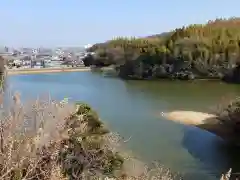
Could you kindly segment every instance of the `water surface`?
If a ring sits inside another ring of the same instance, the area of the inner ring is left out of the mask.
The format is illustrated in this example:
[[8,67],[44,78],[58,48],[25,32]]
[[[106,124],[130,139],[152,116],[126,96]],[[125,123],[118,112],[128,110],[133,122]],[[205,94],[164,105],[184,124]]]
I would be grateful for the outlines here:
[[8,86],[12,91],[19,90],[24,99],[33,99],[38,95],[50,93],[52,98],[59,99],[70,96],[70,100],[86,102],[92,106],[99,112],[100,116],[111,129],[118,132],[126,138],[132,137],[126,146],[145,161],[149,162],[156,160],[175,171],[183,172],[187,179],[199,180],[205,178],[205,180],[212,179],[216,179],[215,176],[231,167],[236,171],[240,170],[240,155],[236,149],[228,146],[215,136],[207,132],[192,127],[188,127],[165,120],[159,115],[163,111],[168,111],[178,109],[191,110],[208,111],[218,103],[225,97],[232,96],[236,96],[240,94],[240,86],[229,85],[218,82],[209,82],[205,81],[191,82],[153,81],[125,81],[115,78],[104,77],[99,74],[88,72],[71,72],[67,73],[59,73],[9,76],[8,81]]

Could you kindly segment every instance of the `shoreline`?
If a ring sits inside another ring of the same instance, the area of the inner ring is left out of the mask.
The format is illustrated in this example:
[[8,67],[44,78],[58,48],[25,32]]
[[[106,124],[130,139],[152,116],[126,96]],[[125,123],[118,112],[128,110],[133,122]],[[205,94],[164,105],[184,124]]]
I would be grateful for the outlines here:
[[[65,67],[61,68],[58,67],[54,68],[41,68],[37,69],[33,68],[19,69],[8,69],[7,67],[5,71],[6,75],[14,75],[33,74],[50,73],[54,73],[77,72],[82,72],[99,70],[104,71],[113,70],[113,68],[111,67],[94,68],[90,67]],[[186,80],[176,79],[164,78],[142,79],[134,78],[130,77],[129,79],[125,79],[125,80],[129,80],[152,81],[187,81],[191,82],[196,81],[206,81],[225,82],[220,79],[210,78],[197,78],[193,80]]]
[[24,69],[6,69],[6,74],[9,75],[13,75],[30,74],[34,74],[47,73],[51,73],[68,72],[77,72],[90,71],[92,70],[88,67],[75,68],[69,67],[71,68],[44,68],[36,69],[32,68]]

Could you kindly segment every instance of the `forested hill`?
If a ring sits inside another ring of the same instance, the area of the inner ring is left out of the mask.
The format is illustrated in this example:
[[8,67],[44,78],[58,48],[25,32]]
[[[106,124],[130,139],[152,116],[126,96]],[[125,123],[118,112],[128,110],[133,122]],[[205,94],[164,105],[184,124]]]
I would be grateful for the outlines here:
[[[199,77],[200,78],[221,78],[227,74],[229,77],[238,72],[235,71],[240,61],[240,18],[231,18],[229,19],[217,19],[204,24],[193,24],[186,27],[178,28],[170,32],[151,36],[144,38],[128,38],[120,37],[100,44],[96,44],[88,50],[96,52],[96,55],[92,61],[88,60],[87,64],[94,64],[98,66],[106,66],[114,64],[120,71],[120,76],[125,78],[129,77],[142,78],[170,78],[190,79]],[[240,72],[238,75],[234,81],[240,81]]]

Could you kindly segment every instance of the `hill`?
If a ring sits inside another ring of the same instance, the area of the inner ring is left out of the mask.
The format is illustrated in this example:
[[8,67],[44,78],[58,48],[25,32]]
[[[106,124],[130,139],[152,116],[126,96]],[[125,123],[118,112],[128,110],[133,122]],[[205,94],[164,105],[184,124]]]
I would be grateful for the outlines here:
[[[185,27],[177,28],[171,32],[150,36],[143,38],[127,38],[121,37],[102,43],[93,45],[88,51],[93,51],[97,54],[90,64],[93,64],[97,66],[104,66],[115,65],[119,71],[120,76],[124,78],[136,78],[140,79],[153,78],[175,78],[179,79],[210,78],[219,79],[224,76],[231,77],[232,70],[238,66],[240,61],[240,18],[231,18],[229,19],[217,19],[204,24],[193,24]],[[240,76],[240,72],[236,73]],[[240,78],[236,79],[240,81]]]

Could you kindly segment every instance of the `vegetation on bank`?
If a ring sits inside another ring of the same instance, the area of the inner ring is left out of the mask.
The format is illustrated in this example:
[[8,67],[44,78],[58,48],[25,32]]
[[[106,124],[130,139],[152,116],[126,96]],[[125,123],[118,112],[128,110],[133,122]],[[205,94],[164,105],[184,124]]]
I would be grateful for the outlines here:
[[[217,128],[215,129],[217,136],[218,135],[229,142],[238,146],[240,145],[240,99],[239,97],[232,100],[226,104],[223,104],[219,105],[219,108],[216,113],[217,117]],[[214,124],[214,121],[210,121],[210,123]],[[218,133],[219,131],[219,134],[217,134]]]
[[[15,95],[15,101],[13,105],[14,111],[2,124],[1,129],[1,142],[0,146],[1,151],[0,160],[0,178],[5,180],[10,179],[18,180],[37,179],[43,180],[48,179],[84,179],[88,177],[100,175],[102,176],[113,175],[115,170],[120,168],[123,162],[123,158],[115,152],[111,151],[109,147],[110,137],[105,135],[109,133],[103,126],[96,113],[88,106],[84,104],[77,104],[75,112],[75,107],[67,104],[50,102],[46,104],[46,101],[38,101],[27,107],[21,107],[19,97]],[[30,127],[24,127],[26,121]]]
[[11,105],[10,112],[1,114],[0,139],[0,179],[5,180],[28,180],[32,179],[39,180],[64,180],[105,179],[120,180],[129,179],[144,180],[153,177],[158,179],[163,178],[169,179],[176,179],[167,169],[155,165],[154,169],[149,169],[144,166],[139,166],[141,163],[134,158],[119,151],[119,146],[121,142],[121,138],[116,134],[109,132],[100,120],[96,112],[90,107],[84,103],[70,104],[65,101],[59,102],[55,102],[49,99],[45,100],[40,99],[34,102],[30,103],[21,104],[19,95],[15,94]]
[[6,64],[6,60],[1,56],[0,57],[0,72],[3,72],[4,70],[4,65]]
[[156,78],[189,79],[201,78],[212,79],[223,79],[227,81],[240,82],[240,18],[232,18],[228,19],[217,19],[206,24],[194,24],[186,27],[178,28],[170,32],[143,38],[127,38],[119,37],[104,43],[96,44],[89,48],[88,51],[97,53],[94,55],[89,55],[84,61],[86,66],[93,65],[100,67],[114,65],[118,71],[120,77],[125,78],[149,79]]

